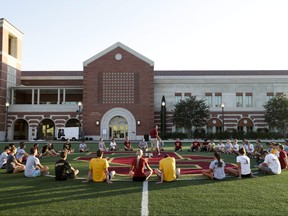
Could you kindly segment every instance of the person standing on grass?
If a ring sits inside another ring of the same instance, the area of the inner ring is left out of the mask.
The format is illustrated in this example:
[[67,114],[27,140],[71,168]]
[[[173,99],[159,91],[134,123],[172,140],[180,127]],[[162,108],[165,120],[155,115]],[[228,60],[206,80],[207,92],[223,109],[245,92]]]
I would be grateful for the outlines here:
[[10,148],[9,146],[5,146],[4,149],[4,150],[1,155],[0,158],[0,169],[6,169],[7,158],[10,152]]
[[156,183],[159,184],[164,182],[164,181],[168,182],[175,181],[180,175],[180,168],[177,168],[176,170],[176,165],[175,158],[170,156],[169,154],[166,154],[164,158],[160,160],[159,165],[159,169],[155,169],[155,172],[158,178],[160,178],[160,181]]
[[159,157],[161,155],[159,145],[161,141],[161,139],[158,134],[158,126],[156,125],[155,124],[154,128],[152,128],[150,132],[151,142],[151,157],[153,157],[153,153],[154,149],[155,148],[158,154]]
[[92,180],[95,182],[102,182],[106,181],[109,185],[110,184],[113,182],[111,180],[114,176],[116,172],[114,170],[110,172],[108,170],[109,165],[107,159],[105,158],[103,158],[103,150],[102,152],[99,148],[96,153],[97,157],[96,158],[92,158],[89,163],[89,169],[87,177],[87,180],[83,181],[83,183],[86,183]]
[[79,173],[79,170],[76,169],[71,166],[71,164],[66,161],[67,157],[67,153],[66,151],[62,151],[60,154],[61,159],[56,162],[55,165],[55,180],[60,181],[64,181],[68,179],[74,179],[76,178],[78,173]]
[[[135,181],[144,181],[149,179],[149,178],[153,173],[153,171],[147,162],[146,159],[142,158],[143,154],[143,151],[140,149],[138,149],[136,153],[137,157],[134,159],[133,159],[130,169],[129,175],[132,176],[132,180]],[[146,173],[145,170],[145,166],[148,170]]]
[[6,169],[6,173],[17,173],[21,172],[25,170],[25,165],[22,164],[17,161],[15,157],[16,151],[16,146],[15,148],[14,146],[10,148],[10,152],[8,156],[7,155]]
[[258,166],[259,170],[265,173],[270,174],[281,174],[281,166],[278,158],[275,154],[271,153],[267,152],[269,151],[264,150],[263,152],[264,162],[262,163]]
[[44,175],[48,174],[49,167],[47,166],[43,166],[40,162],[40,161],[36,156],[38,153],[36,148],[31,148],[30,150],[30,154],[27,159],[26,166],[26,168],[24,174],[27,177],[36,177],[42,175],[40,174]]
[[214,152],[214,160],[210,163],[209,168],[208,170],[204,170],[203,172],[203,176],[205,176],[209,178],[210,179],[220,180],[224,179],[226,175],[225,176],[224,167],[226,166],[225,162],[221,159],[221,156],[219,152]]
[[279,146],[279,151],[280,149],[279,154],[279,161],[281,165],[281,169],[288,169],[288,160],[286,150],[285,152],[284,147],[281,143]]
[[239,151],[239,153],[240,155],[236,157],[236,160],[238,169],[236,170],[231,168],[227,168],[227,172],[232,175],[239,178],[239,179],[244,178],[250,177],[254,177],[251,171],[250,164],[250,158],[246,155],[246,151],[244,148],[240,148]]

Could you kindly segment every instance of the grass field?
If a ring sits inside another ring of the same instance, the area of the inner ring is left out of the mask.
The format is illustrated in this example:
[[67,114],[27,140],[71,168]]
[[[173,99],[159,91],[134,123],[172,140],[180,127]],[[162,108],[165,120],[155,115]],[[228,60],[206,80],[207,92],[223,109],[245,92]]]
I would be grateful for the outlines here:
[[[274,176],[259,174],[257,178],[237,180],[236,178],[230,177],[222,181],[215,181],[204,179],[200,176],[183,176],[178,180],[171,183],[155,184],[157,179],[154,175],[148,182],[148,207],[149,215],[269,215],[285,215],[288,211],[288,191],[287,187],[288,171],[283,171],[281,175]],[[65,182],[57,182],[51,177],[42,176],[37,178],[25,178],[23,173],[13,175],[9,174],[5,174],[5,170],[0,170],[0,215],[120,215],[141,215],[141,210],[143,183],[127,181],[128,177],[115,175],[116,177],[111,185],[104,183],[93,183],[83,184],[81,179],[70,180]],[[75,153],[68,156],[68,161],[76,168],[80,170],[79,178],[85,178],[88,171],[88,162],[76,160],[73,160],[84,153]],[[54,165],[58,157],[46,157],[41,159],[41,164],[50,166],[50,174],[54,175]],[[226,162],[235,163],[236,156],[232,155],[222,155]],[[92,152],[97,150],[97,143],[87,143]],[[212,153],[201,152],[191,153],[188,154],[207,156],[212,156]],[[165,152],[174,150],[171,143],[165,143]],[[184,144],[184,151],[179,154],[187,154],[188,144]],[[62,144],[54,144],[56,150],[61,150]],[[27,151],[33,145],[27,142]],[[78,150],[78,143],[74,143],[73,147]],[[254,161],[251,159],[251,167],[254,167]],[[4,144],[0,144],[0,148],[4,149]],[[253,168],[253,173],[258,171]],[[44,145],[40,143],[40,148]]]

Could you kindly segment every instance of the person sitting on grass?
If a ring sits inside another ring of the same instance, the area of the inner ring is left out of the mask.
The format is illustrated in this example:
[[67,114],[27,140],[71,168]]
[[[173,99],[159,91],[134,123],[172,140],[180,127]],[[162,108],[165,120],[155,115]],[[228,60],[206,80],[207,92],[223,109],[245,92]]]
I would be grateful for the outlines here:
[[[143,157],[142,159],[143,153],[144,152],[140,149],[138,149],[136,153],[137,157],[134,159],[133,160],[131,165],[129,174],[132,178],[133,181],[144,181],[149,179],[149,178],[153,173],[153,171],[147,162]],[[146,173],[145,170],[145,166],[148,170]]]
[[36,156],[38,153],[36,148],[31,148],[30,150],[30,154],[27,159],[26,166],[26,168],[24,174],[27,177],[36,177],[42,175],[40,174],[45,175],[49,174],[48,169],[49,171],[49,167],[47,166],[43,166],[40,162],[40,161]]
[[141,138],[143,139],[139,142],[139,149],[140,149],[144,152],[142,153],[148,154],[146,153],[148,149],[148,145],[146,141],[145,142],[145,138]]
[[89,149],[86,144],[84,139],[82,139],[80,144],[79,145],[79,152],[89,152]]
[[288,169],[288,160],[286,150],[285,152],[284,147],[281,143],[279,146],[279,151],[280,149],[279,154],[279,161],[281,165],[281,169]]
[[279,152],[278,148],[279,144],[275,142],[270,143],[273,145],[271,145],[272,149],[271,153],[275,154],[279,159]]
[[232,145],[230,139],[227,139],[226,142],[224,150],[224,153],[229,154],[233,153],[232,152]]
[[193,139],[195,140],[191,143],[191,146],[189,150],[187,150],[193,152],[199,150],[201,144],[200,143],[197,139]]
[[250,159],[246,154],[246,152],[244,148],[240,148],[239,151],[239,153],[240,155],[236,157],[237,166],[237,170],[236,170],[232,168],[227,168],[227,172],[232,175],[239,178],[239,179],[244,178],[250,177],[254,177],[251,171],[250,164]]
[[56,162],[55,165],[55,180],[58,181],[64,181],[68,179],[74,179],[76,178],[78,173],[79,173],[79,170],[76,169],[71,166],[71,164],[66,161],[67,157],[67,153],[66,151],[62,151],[60,154],[61,159]]
[[104,152],[108,150],[107,149],[104,141],[103,138],[100,138],[98,145],[98,148],[99,150]]
[[175,152],[180,151],[182,151],[182,143],[180,139],[178,137],[177,140],[175,142]]
[[96,158],[92,158],[89,163],[89,169],[87,177],[87,179],[83,181],[83,183],[87,183],[92,180],[95,182],[102,182],[106,181],[109,185],[110,184],[112,183],[111,179],[113,178],[116,173],[114,170],[110,172],[108,170],[109,165],[107,159],[105,158],[103,158],[103,150],[102,152],[99,148],[96,153],[97,157]]
[[115,140],[115,138],[112,138],[111,142],[110,143],[110,151],[119,151],[119,148]]
[[224,153],[225,146],[223,142],[221,141],[223,140],[219,140],[217,147],[217,151],[222,152],[220,153]]
[[261,146],[261,141],[258,139],[257,138],[255,146],[254,157],[256,160],[257,167],[260,163],[260,162],[262,159],[263,149],[264,151],[262,144]]
[[4,149],[4,150],[1,155],[0,158],[0,169],[6,169],[7,158],[10,152],[10,148],[9,146],[5,146]]
[[231,149],[232,154],[236,154],[237,156],[239,153],[239,147],[238,140],[236,139],[234,139],[232,145],[232,151]]
[[40,144],[36,143],[33,145],[34,146],[32,147],[37,149],[37,153],[38,153],[36,156],[36,157],[41,158],[42,156],[42,154],[39,149],[39,145]]
[[161,180],[156,183],[159,184],[164,182],[164,181],[168,182],[175,181],[180,175],[180,168],[177,168],[176,170],[176,165],[175,158],[170,156],[169,154],[166,154],[164,158],[160,160],[159,165],[159,169],[155,169],[155,173],[159,179]]
[[57,156],[60,154],[56,152],[53,148],[53,146],[51,142],[50,141],[45,145],[43,146],[42,151],[42,156]]
[[133,147],[131,142],[128,136],[127,135],[125,142],[124,143],[124,147],[125,151],[133,151]]
[[67,151],[68,154],[73,153],[74,153],[74,148],[73,150],[69,137],[66,141],[66,143],[64,143],[63,147],[63,151]]
[[270,174],[281,174],[281,166],[278,158],[275,154],[271,153],[267,152],[269,151],[264,150],[263,152],[264,162],[262,163],[258,166],[259,170],[265,173]]
[[204,170],[203,172],[203,176],[205,176],[209,178],[210,179],[220,180],[224,179],[226,175],[225,176],[224,167],[226,166],[225,162],[221,159],[221,156],[219,152],[214,152],[214,160],[210,163],[209,168],[208,170]]
[[215,150],[215,144],[213,140],[210,140],[209,144],[207,146],[207,151],[210,152],[214,152]]
[[30,154],[26,153],[25,148],[26,148],[26,144],[24,142],[20,142],[20,144],[19,149],[18,149],[16,154],[15,157],[19,163],[25,163],[27,158],[29,155]]
[[16,151],[16,146],[15,148],[14,146],[10,148],[10,152],[8,156],[7,155],[6,168],[6,173],[17,173],[21,172],[25,170],[25,165],[22,164],[17,161],[15,157]]

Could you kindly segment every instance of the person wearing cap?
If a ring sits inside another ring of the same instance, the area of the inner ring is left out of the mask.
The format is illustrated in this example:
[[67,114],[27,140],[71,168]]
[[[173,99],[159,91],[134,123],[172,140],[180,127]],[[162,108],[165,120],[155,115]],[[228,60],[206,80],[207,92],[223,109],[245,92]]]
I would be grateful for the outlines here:
[[164,158],[160,160],[159,165],[159,169],[155,169],[155,173],[160,180],[157,184],[163,183],[164,181],[169,182],[176,180],[180,175],[180,168],[177,168],[176,170],[176,165],[175,158],[170,156],[169,154],[166,154]]
[[263,153],[263,157],[265,158],[263,163],[262,163],[258,166],[259,170],[265,172],[263,173],[274,174],[281,174],[281,166],[278,158],[275,154],[271,153],[267,152],[269,151],[264,150]]
[[105,158],[103,158],[103,150],[102,152],[99,148],[96,153],[97,157],[96,158],[92,158],[89,163],[89,169],[87,177],[87,179],[82,182],[85,183],[86,183],[92,180],[95,182],[102,182],[106,181],[109,185],[110,184],[113,182],[111,180],[115,174],[115,172],[114,170],[110,172],[108,170],[109,165],[107,159]]
[[279,151],[280,149],[279,154],[279,161],[281,165],[281,169],[288,169],[288,160],[286,150],[285,152],[284,147],[281,143],[279,146]]

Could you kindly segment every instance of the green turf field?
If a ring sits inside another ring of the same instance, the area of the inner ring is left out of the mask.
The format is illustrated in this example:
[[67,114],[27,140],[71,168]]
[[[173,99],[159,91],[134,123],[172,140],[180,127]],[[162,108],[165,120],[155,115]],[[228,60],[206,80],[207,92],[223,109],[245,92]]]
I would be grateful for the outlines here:
[[[143,183],[127,181],[130,178],[123,176],[117,176],[111,185],[104,183],[93,183],[83,184],[81,179],[71,180],[64,182],[57,182],[51,177],[43,176],[35,178],[25,178],[23,173],[17,174],[5,174],[5,170],[0,170],[0,215],[121,215],[140,215],[148,211],[150,216],[155,215],[285,215],[288,211],[288,202],[287,187],[288,171],[284,171],[281,175],[271,176],[260,174],[256,178],[237,180],[236,178],[230,177],[223,181],[215,181],[204,179],[200,176],[189,176],[189,178],[183,176],[178,180],[171,183],[155,184],[157,179],[154,175],[150,180],[149,178],[147,192],[143,195],[147,195],[148,208],[141,208],[141,202],[144,206],[142,197]],[[84,153],[75,153],[68,156],[68,160],[74,167],[80,170],[79,178],[85,178],[88,171],[88,162],[73,160]],[[54,165],[58,157],[45,157],[41,159],[41,164],[50,166],[50,174],[54,175]],[[235,163],[236,156],[232,155],[222,155],[226,163],[227,162]],[[91,151],[96,151],[98,144],[87,142]],[[171,143],[165,143],[165,151],[172,151],[173,148]],[[212,153],[201,152],[191,153],[188,154],[212,156]],[[61,150],[63,143],[54,143],[55,150]],[[184,144],[184,151],[179,154],[187,154],[188,144]],[[78,143],[74,142],[73,147],[78,150]],[[27,151],[33,145],[27,143]],[[5,144],[0,144],[1,153]],[[251,159],[251,167],[254,167],[254,161]],[[40,148],[44,145],[40,143]],[[253,168],[253,172],[258,172]]]

